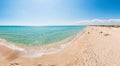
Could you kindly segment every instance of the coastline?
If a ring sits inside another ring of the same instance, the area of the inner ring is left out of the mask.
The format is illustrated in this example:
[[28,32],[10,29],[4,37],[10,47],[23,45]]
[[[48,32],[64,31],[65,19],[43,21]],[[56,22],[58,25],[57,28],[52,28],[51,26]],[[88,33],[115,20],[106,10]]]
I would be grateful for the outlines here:
[[[0,65],[2,66],[6,66],[13,65],[17,63],[20,66],[119,66],[120,64],[120,46],[120,40],[119,42],[120,36],[120,28],[109,27],[95,26],[88,26],[83,34],[75,41],[71,44],[65,48],[61,51],[57,53],[51,54],[47,54],[40,57],[26,57],[16,56],[17,53],[15,53],[9,56],[10,57],[3,55],[2,57],[0,54]],[[0,48],[2,51],[1,47],[0,45]]]
[[12,50],[23,51],[24,51],[24,49],[14,45],[15,44],[10,43],[3,39],[0,39],[0,45],[3,46],[4,46]]
[[52,44],[44,45],[45,46],[41,46],[35,47],[37,46],[33,47],[35,46],[25,46],[13,43],[10,43],[3,39],[0,40],[4,43],[0,43],[0,45],[4,46],[12,50],[18,51],[21,52],[22,57],[40,57],[44,55],[54,54],[59,52],[63,50],[65,48],[71,44],[82,35],[85,31],[87,27],[85,28],[75,35],[76,36],[69,37],[66,39],[56,43]]

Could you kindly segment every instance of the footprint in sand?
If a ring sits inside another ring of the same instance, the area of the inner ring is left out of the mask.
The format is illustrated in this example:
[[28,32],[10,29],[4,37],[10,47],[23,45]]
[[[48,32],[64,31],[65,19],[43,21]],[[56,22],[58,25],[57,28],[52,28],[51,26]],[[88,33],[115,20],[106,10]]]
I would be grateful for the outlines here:
[[20,64],[18,63],[11,63],[11,64],[7,66],[20,66]]
[[42,64],[38,64],[38,66],[42,66]]
[[104,36],[109,36],[111,34],[104,34]]
[[87,33],[90,34],[90,32]]
[[104,32],[100,31],[102,32],[98,32],[102,34]]

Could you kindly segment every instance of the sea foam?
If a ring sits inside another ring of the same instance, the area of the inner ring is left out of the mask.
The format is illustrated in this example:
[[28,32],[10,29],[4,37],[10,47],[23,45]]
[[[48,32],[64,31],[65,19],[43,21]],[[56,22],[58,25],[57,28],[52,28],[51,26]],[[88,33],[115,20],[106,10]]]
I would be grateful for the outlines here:
[[62,43],[59,47],[46,50],[41,50],[37,51],[39,50],[35,51],[36,50],[30,51],[24,51],[24,53],[23,57],[40,57],[44,55],[54,54],[59,52],[63,50],[63,49],[67,47],[78,39],[82,37],[81,35],[82,35],[84,31],[80,32],[72,39],[73,40],[66,42],[68,43],[63,44]]
[[[72,37],[72,40],[69,41],[62,44],[61,43],[59,47],[58,47],[47,49],[42,49],[38,50],[34,49],[27,50],[24,48],[18,46],[20,45],[10,44],[12,43],[8,44],[5,44],[4,42],[0,42],[0,45],[2,45],[14,50],[20,51],[22,52],[22,56],[25,57],[39,57],[44,55],[53,54],[57,53],[61,51],[65,48],[67,47],[79,38],[80,38],[80,37],[83,32],[85,28],[84,27],[80,28],[81,27],[75,27],[75,29],[72,25],[72,27],[49,27],[45,28],[47,27],[42,27],[42,30],[37,30],[41,28],[37,27],[34,28],[34,27],[25,27],[25,29],[22,28],[21,30],[21,27],[16,27],[18,28],[14,27],[10,28],[11,29],[15,29],[15,30],[11,32],[10,29],[8,32],[6,28],[8,27],[5,27],[6,32],[3,31],[1,35],[0,36],[1,37],[4,39],[4,38],[8,40],[6,42],[9,42],[9,40],[12,41],[22,42],[23,41],[23,43],[25,42],[26,43],[30,43],[32,42],[31,46],[32,44],[34,45],[35,43],[39,43],[39,42],[40,39],[43,39],[40,43],[44,44],[45,43],[54,42],[58,41],[57,42],[67,38],[68,37],[72,36],[70,35],[75,35],[73,39]],[[41,38],[38,40],[37,36],[38,38],[38,36],[42,36],[45,38],[39,37]],[[37,33],[41,31],[42,31],[45,33],[40,33],[40,35]],[[32,33],[30,28],[32,28],[34,31],[32,31]],[[25,38],[23,37],[28,36],[30,37]],[[22,39],[21,41],[21,38],[25,39],[24,41]],[[0,30],[2,30],[3,26],[2,29],[0,26]],[[48,29],[45,31],[43,30]],[[15,36],[15,38],[12,37]],[[55,41],[52,40],[55,39]],[[27,31],[24,30],[26,29]],[[14,33],[17,32],[19,33]],[[33,39],[35,40],[34,42]],[[35,39],[33,38],[37,38]],[[51,28],[53,29],[50,29]],[[35,32],[35,35],[34,33]],[[19,36],[20,34],[20,37]],[[7,37],[8,36],[10,37]],[[20,41],[19,40],[20,38]]]

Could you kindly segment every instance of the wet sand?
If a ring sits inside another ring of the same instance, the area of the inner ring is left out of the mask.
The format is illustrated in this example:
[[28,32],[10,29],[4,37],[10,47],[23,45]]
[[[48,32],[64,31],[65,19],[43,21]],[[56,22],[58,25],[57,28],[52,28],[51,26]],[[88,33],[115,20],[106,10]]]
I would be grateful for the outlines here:
[[30,57],[21,57],[21,52],[10,50],[12,49],[7,48],[4,46],[0,46],[0,66],[119,66],[120,64],[120,28],[116,28],[112,27],[111,28],[107,27],[93,26],[88,26],[84,34],[71,44],[58,53],[54,54],[46,55],[41,56],[43,57],[38,57],[34,58]]

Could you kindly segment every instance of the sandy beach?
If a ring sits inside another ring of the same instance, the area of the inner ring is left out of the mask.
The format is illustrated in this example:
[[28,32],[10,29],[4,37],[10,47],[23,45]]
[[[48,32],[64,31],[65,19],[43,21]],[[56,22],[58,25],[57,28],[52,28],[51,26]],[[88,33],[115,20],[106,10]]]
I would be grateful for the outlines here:
[[[21,52],[17,50],[13,50],[9,48],[2,45],[0,45],[0,66],[119,66],[120,64],[120,28],[111,27],[93,26],[88,26],[84,33],[76,40],[71,44],[58,53],[46,55],[40,56],[42,57],[38,57],[32,58],[34,57],[22,57],[21,54],[22,54]],[[3,42],[1,41],[0,41],[1,44]]]

